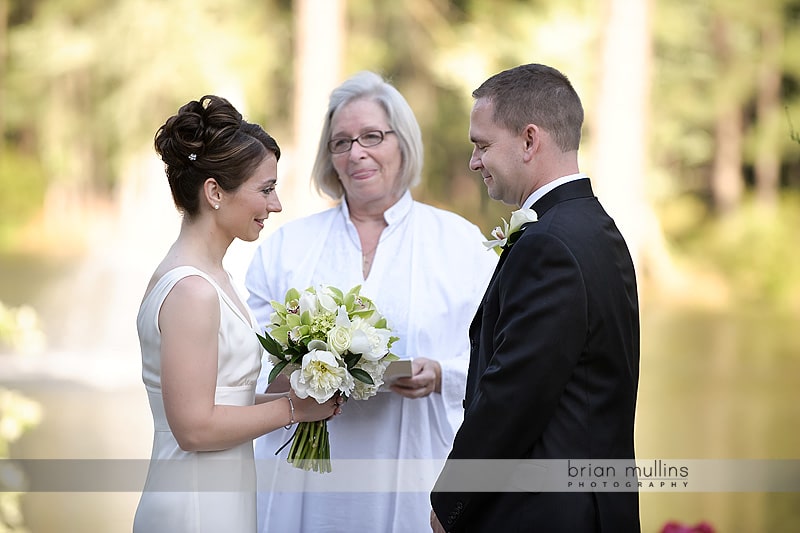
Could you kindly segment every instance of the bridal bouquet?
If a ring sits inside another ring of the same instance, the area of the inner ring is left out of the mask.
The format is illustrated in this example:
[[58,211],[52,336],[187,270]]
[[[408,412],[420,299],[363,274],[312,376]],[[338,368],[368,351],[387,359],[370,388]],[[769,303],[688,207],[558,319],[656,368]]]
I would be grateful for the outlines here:
[[[388,350],[397,339],[371,300],[359,294],[360,284],[345,293],[333,286],[321,286],[300,292],[293,288],[287,291],[283,304],[272,300],[273,313],[264,335],[256,334],[274,366],[268,378],[270,383],[280,374],[288,375],[293,392],[300,398],[312,397],[322,404],[338,393],[347,398],[364,400],[376,394],[383,381],[383,375],[390,362],[398,358]],[[288,461],[296,467],[317,472],[330,472],[330,447],[328,438],[327,421],[299,422],[292,438]]]

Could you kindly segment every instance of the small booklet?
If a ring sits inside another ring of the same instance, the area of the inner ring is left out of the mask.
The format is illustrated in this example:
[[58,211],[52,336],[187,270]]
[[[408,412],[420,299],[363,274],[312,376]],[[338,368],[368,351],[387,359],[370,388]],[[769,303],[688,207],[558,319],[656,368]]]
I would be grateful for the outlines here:
[[410,377],[412,376],[412,368],[411,359],[399,359],[397,360],[391,361],[384,374],[383,379],[386,384],[391,385],[396,379]]

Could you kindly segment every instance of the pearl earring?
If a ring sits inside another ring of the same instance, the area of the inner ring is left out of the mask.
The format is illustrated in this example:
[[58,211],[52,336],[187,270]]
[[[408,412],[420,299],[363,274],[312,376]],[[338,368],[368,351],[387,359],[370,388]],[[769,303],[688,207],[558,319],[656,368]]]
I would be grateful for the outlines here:
[[220,206],[219,204],[215,204],[214,207],[215,210],[217,210],[221,207]]

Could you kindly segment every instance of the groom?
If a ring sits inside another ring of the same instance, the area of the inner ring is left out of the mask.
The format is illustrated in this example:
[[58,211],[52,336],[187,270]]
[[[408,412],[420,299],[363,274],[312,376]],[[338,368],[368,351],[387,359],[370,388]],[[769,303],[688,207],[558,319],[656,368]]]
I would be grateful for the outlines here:
[[566,77],[559,70],[530,63],[493,75],[472,93],[475,100],[470,119],[470,138],[474,146],[469,168],[480,172],[491,198],[536,211],[538,218],[509,240],[470,328],[471,354],[465,397],[465,417],[432,495],[431,525],[435,532],[640,532],[638,496],[637,492],[472,492],[459,468],[464,459],[634,459],[633,429],[639,370],[639,324],[636,280],[630,253],[617,227],[594,196],[588,177],[579,173],[577,159],[583,116],[581,101]]

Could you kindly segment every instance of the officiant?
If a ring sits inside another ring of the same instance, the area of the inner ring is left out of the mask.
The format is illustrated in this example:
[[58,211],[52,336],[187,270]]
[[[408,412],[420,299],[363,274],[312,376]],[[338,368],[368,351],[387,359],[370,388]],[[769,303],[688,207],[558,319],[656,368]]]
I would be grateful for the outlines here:
[[[285,224],[268,237],[258,248],[247,271],[248,302],[262,326],[269,323],[272,300],[282,301],[288,289],[330,284],[345,290],[360,284],[362,294],[373,300],[398,338],[391,352],[412,360],[412,376],[398,380],[367,401],[349,401],[345,412],[328,423],[334,470],[338,459],[445,459],[461,420],[469,352],[468,329],[498,258],[481,243],[486,240],[477,226],[458,215],[414,200],[410,190],[421,181],[423,146],[419,125],[408,103],[396,88],[376,73],[365,71],[354,75],[331,92],[311,179],[317,190],[337,202],[335,207]],[[387,533],[415,533],[429,528],[430,504],[425,486],[410,491],[387,489],[388,481],[372,492],[316,491],[320,474],[303,472],[305,491],[287,490],[281,481],[299,473],[285,462],[287,450],[282,450],[270,480],[260,479],[258,501],[259,531],[332,532],[369,530]],[[292,436],[288,429],[261,438],[256,441],[256,459],[275,459],[275,451]],[[390,461],[393,479],[399,484],[406,474],[403,461]],[[258,387],[264,390],[271,367],[265,359]],[[274,381],[270,391],[288,390],[288,383]]]

